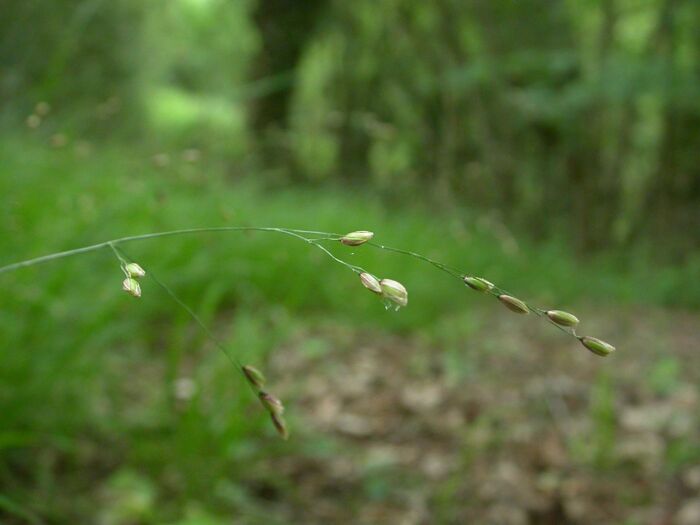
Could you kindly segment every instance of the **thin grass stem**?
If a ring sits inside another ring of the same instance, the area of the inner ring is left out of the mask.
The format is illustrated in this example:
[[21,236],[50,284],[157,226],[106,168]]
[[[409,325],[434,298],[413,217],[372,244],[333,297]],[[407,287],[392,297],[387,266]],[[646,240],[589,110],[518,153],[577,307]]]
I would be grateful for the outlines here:
[[[361,267],[347,262],[339,258],[323,245],[324,241],[339,241],[343,236],[336,233],[320,231],[274,227],[234,226],[223,226],[221,227],[189,228],[122,237],[74,249],[50,254],[14,263],[0,267],[0,274],[5,273],[67,257],[83,254],[109,247],[120,259],[123,270],[127,263],[121,258],[117,249],[118,245],[127,243],[167,237],[196,234],[224,232],[273,232],[296,238],[319,249],[331,259],[358,274],[366,271]],[[370,241],[369,245],[382,250],[408,256],[425,262],[457,279],[463,280],[466,274],[451,266],[413,251],[393,247]],[[526,307],[539,317],[543,317],[560,330],[569,335],[578,338],[574,329],[569,330],[551,321],[546,314],[546,310],[536,307],[525,302]],[[512,295],[504,289],[495,286],[487,293],[497,297],[503,294]],[[172,291],[154,278],[156,282],[172,295]],[[195,314],[190,310],[190,315]]]

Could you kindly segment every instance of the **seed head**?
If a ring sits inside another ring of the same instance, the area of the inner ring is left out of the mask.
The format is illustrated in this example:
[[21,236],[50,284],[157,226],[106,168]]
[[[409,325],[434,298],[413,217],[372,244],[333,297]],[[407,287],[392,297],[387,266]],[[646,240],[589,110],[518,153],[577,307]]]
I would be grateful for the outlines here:
[[129,276],[133,278],[140,278],[145,276],[146,274],[145,270],[141,266],[136,263],[131,263],[126,265],[125,269]]
[[278,398],[273,395],[263,391],[259,392],[259,398],[262,404],[267,411],[271,414],[275,414],[279,416],[283,414],[284,410],[284,406]]
[[384,297],[402,307],[407,305],[408,300],[406,288],[400,283],[394,280],[388,279],[382,279],[380,282],[381,292]]
[[545,313],[551,321],[561,326],[570,327],[574,327],[578,325],[579,321],[577,317],[570,313],[564,311],[554,310],[549,310]]
[[498,296],[498,298],[507,308],[516,313],[523,314],[528,314],[529,310],[524,302],[514,297],[507,295],[503,294]]
[[266,381],[264,376],[259,370],[254,367],[249,365],[244,365],[242,369],[246,378],[251,385],[257,389],[261,389],[264,385]]
[[343,236],[340,240],[341,243],[348,246],[358,246],[372,239],[375,233],[368,231],[354,231]]
[[287,440],[289,436],[289,433],[284,418],[280,414],[270,413],[271,419],[276,430],[278,432],[282,439]]
[[126,292],[135,297],[141,297],[141,289],[139,283],[135,279],[131,278],[125,278],[122,284],[122,289]]
[[494,288],[494,285],[490,282],[482,278],[478,277],[469,276],[465,276],[464,281],[469,287],[477,291],[484,292],[488,291]]
[[382,288],[379,280],[374,276],[368,273],[364,272],[360,274],[360,279],[363,285],[364,286],[373,293],[380,294],[382,293]]
[[594,337],[584,336],[579,338],[582,344],[593,353],[599,356],[604,357],[615,351],[615,347],[606,342]]

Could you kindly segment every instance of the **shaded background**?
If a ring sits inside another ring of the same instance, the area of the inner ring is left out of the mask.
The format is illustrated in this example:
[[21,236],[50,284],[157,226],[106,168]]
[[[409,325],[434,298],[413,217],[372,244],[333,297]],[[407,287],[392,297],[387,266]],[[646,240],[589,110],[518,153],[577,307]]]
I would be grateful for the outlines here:
[[209,234],[126,245],[127,253],[177,292],[242,361],[261,367],[288,408],[292,439],[280,441],[231,364],[153,281],[146,279],[139,302],[120,292],[121,273],[113,255],[105,251],[0,275],[0,519],[1,523],[196,524],[319,523],[700,524],[700,156],[700,2],[693,0],[468,1],[446,0],[234,0],[2,0],[0,9],[0,264],[126,235],[185,227],[255,225],[334,231],[373,230],[381,242],[414,250],[495,282],[538,304],[577,312],[584,332],[613,342],[619,351],[603,361],[542,321],[515,315],[421,262],[365,247],[356,250],[330,245],[335,254],[407,285],[410,305],[390,313],[348,271],[299,241],[271,234]]

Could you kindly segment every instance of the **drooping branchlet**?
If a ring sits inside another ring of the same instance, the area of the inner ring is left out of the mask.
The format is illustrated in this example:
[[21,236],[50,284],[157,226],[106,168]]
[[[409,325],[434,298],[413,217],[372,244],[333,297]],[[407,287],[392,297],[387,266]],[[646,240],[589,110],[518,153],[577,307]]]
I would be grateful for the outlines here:
[[[335,239],[348,246],[358,246],[368,242],[375,236],[370,231],[355,231],[340,237],[336,234],[279,228],[233,227],[204,228],[168,231],[121,238],[97,244],[24,261],[0,267],[0,273],[14,270],[46,261],[95,250],[109,246],[115,253],[127,278],[122,283],[123,290],[135,297],[141,297],[141,289],[138,279],[144,277],[146,273],[142,267],[136,263],[128,263],[115,246],[124,241],[144,240],[163,236],[196,232],[223,231],[264,231],[281,233],[301,239],[320,249],[334,260],[360,275],[360,279],[363,286],[384,299],[386,304],[393,302],[399,307],[408,305],[407,289],[400,283],[391,279],[378,280],[375,276],[364,271],[358,266],[349,264],[335,256],[320,243],[324,240]],[[413,252],[370,243],[380,249],[400,253],[427,262],[464,282],[468,286],[477,291],[497,295],[499,300],[508,308],[516,313],[527,314],[532,310],[527,304],[519,299],[503,293],[492,283],[480,277],[466,276],[458,270]],[[249,365],[241,367],[246,379],[258,393],[259,400],[270,416],[277,431],[285,440],[289,435],[283,416],[284,406],[278,398],[262,390],[265,384],[263,373]],[[578,325],[578,320],[572,313],[556,310],[542,310],[532,307],[534,313],[547,317],[560,328],[572,328]],[[564,330],[570,335],[577,337],[584,347],[597,355],[606,356],[615,351],[615,347],[604,341],[590,336],[579,337],[573,330]],[[181,306],[194,318],[223,352],[227,353],[225,349],[208,330],[194,313],[170,290],[163,284],[159,283],[172,297]],[[305,233],[322,236],[320,238],[306,237]]]

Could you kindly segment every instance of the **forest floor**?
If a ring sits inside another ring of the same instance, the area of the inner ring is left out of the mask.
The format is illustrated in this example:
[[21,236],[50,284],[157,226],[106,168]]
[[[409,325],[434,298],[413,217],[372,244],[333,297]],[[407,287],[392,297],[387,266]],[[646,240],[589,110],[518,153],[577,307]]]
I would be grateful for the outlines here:
[[[297,500],[291,506],[261,485],[258,492],[285,509],[290,523],[374,524],[484,523],[503,524],[620,524],[693,525],[700,522],[700,315],[648,309],[610,312],[608,317],[588,311],[587,316],[597,318],[601,329],[610,331],[615,317],[617,352],[604,360],[592,355],[575,342],[507,316],[497,316],[483,325],[482,335],[462,342],[464,371],[456,376],[446,366],[442,349],[426,346],[423,341],[348,331],[335,326],[313,331],[282,346],[272,358],[271,375],[287,379],[279,388],[293,403],[293,440],[304,440],[304,434],[325,433],[337,439],[334,453],[271,459],[265,468],[294,481]],[[326,341],[326,350],[317,356],[304,350],[309,340]]]

